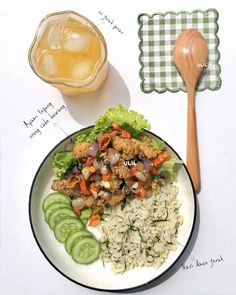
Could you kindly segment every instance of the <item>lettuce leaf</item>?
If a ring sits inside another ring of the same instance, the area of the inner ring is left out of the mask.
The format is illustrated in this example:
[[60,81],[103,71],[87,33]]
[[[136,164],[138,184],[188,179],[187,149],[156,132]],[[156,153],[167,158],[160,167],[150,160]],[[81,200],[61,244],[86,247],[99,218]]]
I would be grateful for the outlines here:
[[92,131],[89,133],[84,133],[78,134],[76,140],[76,144],[83,142],[91,142],[95,141],[96,137],[96,135],[94,138],[94,135]]
[[153,138],[152,141],[152,147],[156,150],[164,150],[166,147],[164,141],[161,140],[157,138]]
[[178,172],[183,162],[175,156],[173,154],[169,160],[164,162],[160,167],[160,172],[163,171],[168,171],[170,175],[172,181],[176,181],[177,180]]
[[83,141],[90,142],[95,141],[97,134],[104,132],[110,127],[111,127],[114,122],[119,123],[117,124],[122,125],[125,123],[130,125],[134,129],[138,132],[145,128],[150,130],[150,125],[143,115],[138,113],[138,112],[131,110],[129,110],[120,104],[113,108],[110,108],[102,115],[99,118],[95,123],[95,125],[93,129],[87,134],[80,134],[77,136],[76,143],[79,143]]
[[92,212],[92,209],[90,208],[83,208],[81,211],[80,218],[82,221],[84,225],[86,225],[90,216]]
[[62,178],[69,167],[70,167],[74,160],[72,151],[67,152],[67,151],[63,152],[58,152],[54,155],[53,164],[53,171],[55,176],[59,178]]
[[125,123],[127,123],[137,130],[140,130],[145,128],[150,129],[150,125],[143,115],[138,113],[138,112],[131,110],[129,110],[123,106],[119,104],[115,108],[111,108],[106,111],[96,122],[95,125],[95,129],[101,129],[101,131],[108,128],[115,122],[121,125]]
[[142,132],[143,134],[143,131],[139,129],[136,129],[126,122],[122,124],[121,123],[121,128],[129,132],[133,138],[135,138],[139,137]]

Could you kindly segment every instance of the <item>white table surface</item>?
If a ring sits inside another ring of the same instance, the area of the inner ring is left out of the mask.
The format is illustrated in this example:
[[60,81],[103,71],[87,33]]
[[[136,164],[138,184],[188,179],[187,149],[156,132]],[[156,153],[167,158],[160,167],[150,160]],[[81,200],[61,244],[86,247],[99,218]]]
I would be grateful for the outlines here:
[[[140,89],[138,51],[137,14],[144,12],[148,13],[185,10],[216,8],[219,12],[219,31],[222,74],[222,87],[217,91],[206,91],[198,93],[196,102],[197,112],[202,188],[198,196],[200,214],[198,230],[195,234],[196,240],[186,261],[169,279],[154,287],[144,291],[145,294],[220,294],[225,295],[236,294],[235,272],[236,260],[235,248],[236,240],[236,216],[235,212],[236,200],[236,102],[235,89],[236,85],[235,38],[235,12],[232,1],[147,1],[105,1],[55,0],[45,1],[10,0],[0,4],[0,30],[1,42],[0,53],[1,143],[1,202],[0,239],[1,245],[0,268],[0,294],[5,295],[94,294],[99,292],[80,287],[60,275],[45,259],[36,244],[30,228],[28,213],[29,192],[34,174],[45,156],[65,135],[61,129],[68,134],[93,123],[100,114],[109,107],[121,103],[144,114],[150,121],[153,131],[161,136],[177,150],[181,157],[185,158],[186,148],[186,97],[185,93],[143,94]],[[72,9],[86,16],[99,26],[107,41],[111,66],[109,76],[103,88],[94,94],[84,95],[77,99],[63,97],[57,90],[43,82],[33,73],[28,64],[27,52],[39,21],[49,12]],[[27,122],[36,114],[38,109],[45,107],[50,102],[56,109],[63,105],[67,106],[48,125],[41,129],[42,133],[31,139],[30,134],[39,127],[44,115],[39,118],[33,127],[26,127],[23,121]],[[102,23],[99,11],[108,16],[125,33],[121,34],[113,30],[111,25],[106,22]],[[218,258],[219,262],[212,264],[211,259]]]

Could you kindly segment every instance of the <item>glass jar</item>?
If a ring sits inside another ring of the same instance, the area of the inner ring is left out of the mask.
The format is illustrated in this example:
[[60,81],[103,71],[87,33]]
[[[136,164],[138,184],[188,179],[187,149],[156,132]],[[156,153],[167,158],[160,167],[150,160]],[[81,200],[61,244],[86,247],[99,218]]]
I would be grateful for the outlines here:
[[39,25],[33,41],[29,50],[28,58],[30,66],[37,76],[46,82],[57,88],[63,93],[69,95],[75,95],[81,93],[94,91],[98,89],[107,76],[108,72],[107,49],[106,43],[102,34],[96,26],[89,20],[85,17],[73,11],[63,11],[50,14],[43,18]]

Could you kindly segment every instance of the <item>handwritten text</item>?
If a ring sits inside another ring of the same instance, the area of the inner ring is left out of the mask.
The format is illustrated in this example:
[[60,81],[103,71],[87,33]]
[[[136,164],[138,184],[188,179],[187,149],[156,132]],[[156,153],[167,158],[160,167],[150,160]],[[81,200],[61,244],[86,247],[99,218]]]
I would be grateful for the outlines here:
[[219,257],[212,257],[208,259],[200,260],[198,257],[197,260],[194,256],[191,260],[193,261],[191,262],[186,262],[183,264],[182,265],[182,270],[190,270],[196,268],[202,268],[207,267],[211,269],[215,267],[215,265],[220,263],[224,262],[223,256],[221,255],[217,256]]
[[42,132],[45,127],[49,125],[51,121],[55,119],[57,115],[63,111],[67,111],[67,107],[63,104],[58,107],[55,107],[50,101],[48,104],[37,109],[33,115],[29,118],[24,120],[23,121],[24,126],[29,130],[29,138],[33,139],[34,138],[38,135],[42,135]]
[[115,22],[114,18],[113,18],[110,16],[101,11],[98,12],[99,16],[101,22],[102,20],[102,23],[105,23],[110,25],[112,29],[112,31],[117,32],[120,34],[123,34],[124,32],[118,24],[116,23]]

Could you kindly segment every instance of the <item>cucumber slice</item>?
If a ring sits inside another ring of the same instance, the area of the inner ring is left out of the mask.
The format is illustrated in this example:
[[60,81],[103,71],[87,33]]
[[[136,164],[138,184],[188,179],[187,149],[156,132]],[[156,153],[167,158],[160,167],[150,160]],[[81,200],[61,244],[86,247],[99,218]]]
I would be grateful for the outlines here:
[[70,254],[72,249],[73,249],[74,245],[80,240],[86,237],[92,237],[92,235],[89,231],[85,230],[83,230],[79,231],[71,232],[67,237],[65,244],[65,248],[68,254]]
[[71,217],[73,218],[69,218],[61,220],[60,222],[56,224],[54,231],[54,234],[56,238],[59,242],[65,242],[66,239],[69,234],[73,231],[77,230],[79,231],[83,229],[84,227],[83,223],[81,222],[79,218],[75,218]]
[[78,241],[73,248],[71,252],[72,257],[75,262],[83,264],[88,264],[94,261],[98,258],[101,251],[101,247],[99,242],[93,238],[92,237],[88,237]]
[[57,223],[58,223],[62,220],[67,218],[74,217],[78,218],[78,217],[75,212],[71,209],[67,208],[61,208],[52,213],[50,216],[48,223],[51,229],[54,229]]
[[52,192],[54,193],[50,193],[44,200],[42,205],[43,211],[47,211],[45,210],[52,204],[57,202],[58,203],[64,203],[70,205],[71,205],[70,198],[64,194],[59,192]]
[[50,205],[46,208],[45,215],[45,219],[48,224],[48,221],[50,217],[52,214],[53,213],[57,210],[59,209],[66,208],[72,209],[71,205],[69,205],[65,203],[54,203]]

